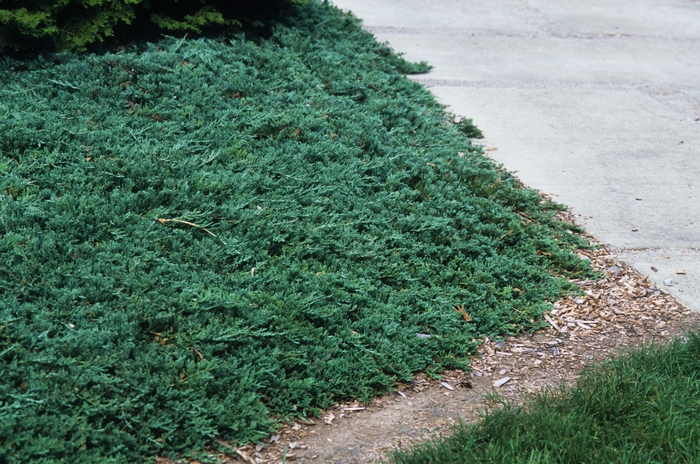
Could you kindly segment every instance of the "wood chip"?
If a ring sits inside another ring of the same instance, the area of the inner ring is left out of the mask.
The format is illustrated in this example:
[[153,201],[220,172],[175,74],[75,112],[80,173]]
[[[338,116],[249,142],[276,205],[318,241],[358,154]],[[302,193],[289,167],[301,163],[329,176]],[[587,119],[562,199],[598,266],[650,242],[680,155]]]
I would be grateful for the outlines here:
[[561,329],[556,323],[549,315],[545,314],[544,315],[544,319],[556,330],[560,332],[562,331]]
[[495,388],[498,388],[502,386],[511,380],[511,378],[509,377],[504,377],[502,378],[497,380],[492,383]]
[[455,388],[446,382],[440,382],[441,385],[447,389],[453,391],[455,390]]

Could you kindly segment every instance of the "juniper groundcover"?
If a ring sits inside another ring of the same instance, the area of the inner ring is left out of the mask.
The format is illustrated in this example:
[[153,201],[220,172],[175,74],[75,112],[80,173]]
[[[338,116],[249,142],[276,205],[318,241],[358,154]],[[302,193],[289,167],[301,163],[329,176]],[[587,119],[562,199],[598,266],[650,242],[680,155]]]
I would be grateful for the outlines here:
[[217,437],[239,444],[261,440],[286,418],[311,415],[343,398],[367,399],[422,370],[436,376],[444,368],[468,368],[466,358],[482,336],[494,337],[536,329],[549,303],[573,288],[562,276],[589,275],[589,268],[571,250],[583,244],[569,226],[553,219],[559,206],[547,201],[489,160],[424,88],[398,72],[408,65],[360,28],[356,19],[323,3],[309,2],[276,26],[268,39],[165,39],[103,54],[52,54],[25,61],[3,57],[0,68],[0,450],[4,462],[136,462],[149,456],[201,450]]

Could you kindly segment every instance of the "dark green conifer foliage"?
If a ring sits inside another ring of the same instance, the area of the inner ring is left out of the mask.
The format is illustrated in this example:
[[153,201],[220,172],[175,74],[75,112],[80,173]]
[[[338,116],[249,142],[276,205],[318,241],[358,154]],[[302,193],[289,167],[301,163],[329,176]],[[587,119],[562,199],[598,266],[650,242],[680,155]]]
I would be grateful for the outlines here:
[[239,31],[245,20],[260,26],[258,18],[261,12],[279,12],[285,5],[302,3],[306,0],[0,0],[0,49],[29,50],[71,50],[84,51],[91,44],[104,41],[108,37],[121,34],[130,39],[134,36],[152,36],[156,33],[180,34],[185,33],[196,36],[203,32],[232,33]]
[[[553,216],[557,209],[489,161],[454,125],[446,124],[443,110],[426,89],[400,75],[390,60],[375,53],[378,45],[351,17],[314,1],[275,27],[272,38],[262,41],[167,40],[116,53],[97,55],[58,54],[26,62],[4,58],[0,65],[0,413],[0,455],[8,462],[139,462],[155,455],[202,448],[216,437],[241,443],[263,439],[280,419],[314,413],[343,398],[367,399],[422,370],[435,374],[448,367],[463,367],[478,338],[537,328],[548,303],[574,287],[555,274],[586,276],[589,269],[569,250],[583,242]],[[461,305],[471,320],[453,309]]]

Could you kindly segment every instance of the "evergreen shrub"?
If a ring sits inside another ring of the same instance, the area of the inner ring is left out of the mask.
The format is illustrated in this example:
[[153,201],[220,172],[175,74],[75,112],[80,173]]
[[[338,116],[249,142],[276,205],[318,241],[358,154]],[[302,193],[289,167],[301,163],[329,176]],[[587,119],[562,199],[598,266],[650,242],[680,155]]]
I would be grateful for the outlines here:
[[131,37],[135,34],[152,37],[160,33],[197,35],[206,32],[238,32],[246,20],[260,26],[260,13],[278,13],[291,4],[300,4],[306,0],[48,0],[0,0],[0,49],[29,50],[69,50],[84,51],[89,45],[116,34]]
[[217,437],[237,444],[261,440],[285,419],[317,414],[321,408],[351,397],[366,400],[421,371],[436,375],[444,368],[467,368],[467,358],[482,336],[496,337],[538,328],[549,302],[576,288],[561,276],[586,276],[590,269],[570,250],[583,244],[569,226],[554,219],[557,208],[491,162],[447,116],[428,90],[399,74],[391,60],[376,51],[381,47],[351,16],[312,1],[275,26],[269,40],[167,39],[114,53],[44,55],[28,62],[2,57],[0,68],[0,456],[7,462],[142,462],[154,455],[200,450]]

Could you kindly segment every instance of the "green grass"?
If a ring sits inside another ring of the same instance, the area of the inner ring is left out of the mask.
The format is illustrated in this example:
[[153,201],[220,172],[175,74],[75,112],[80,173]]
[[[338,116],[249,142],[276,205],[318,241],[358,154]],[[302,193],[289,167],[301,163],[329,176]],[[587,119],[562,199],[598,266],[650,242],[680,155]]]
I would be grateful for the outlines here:
[[[485,157],[467,136],[479,133],[468,121],[455,124],[427,90],[399,73],[426,67],[407,64],[359,28],[356,19],[313,1],[275,27],[269,39],[165,40],[114,53],[49,55],[23,62],[7,58],[0,62],[0,430],[0,462],[139,462],[151,456],[201,450],[216,437],[238,443],[261,440],[287,418],[312,415],[346,397],[367,399],[422,371],[437,375],[444,368],[463,367],[481,336],[495,337],[538,328],[550,302],[575,288],[561,276],[588,276],[591,270],[570,250],[584,244],[567,225],[553,219],[558,206],[543,200]],[[452,309],[463,305],[469,317]]]
[[700,335],[694,333],[667,346],[653,345],[626,353],[620,357],[585,371],[573,389],[536,394],[524,407],[506,404],[504,408],[487,413],[477,425],[457,427],[452,436],[393,455],[396,464],[429,463],[700,463]]

